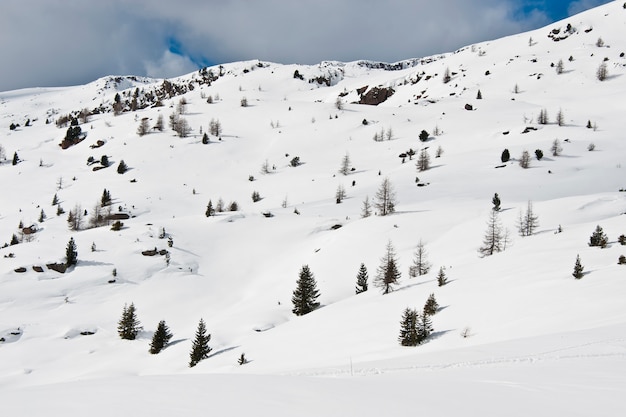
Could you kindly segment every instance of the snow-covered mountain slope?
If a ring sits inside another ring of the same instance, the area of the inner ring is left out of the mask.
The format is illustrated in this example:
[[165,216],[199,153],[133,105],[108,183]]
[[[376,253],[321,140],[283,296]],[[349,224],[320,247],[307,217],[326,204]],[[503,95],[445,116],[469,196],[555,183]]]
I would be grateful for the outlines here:
[[[239,405],[238,414],[260,409],[290,415],[301,411],[309,389],[330,415],[375,415],[387,405],[387,389],[401,397],[391,415],[409,409],[424,388],[423,409],[450,415],[474,406],[476,413],[508,409],[512,400],[526,404],[508,414],[580,414],[620,415],[626,410],[615,399],[625,392],[626,266],[617,263],[626,250],[617,239],[626,232],[626,143],[623,139],[626,85],[626,9],[616,1],[536,31],[469,46],[453,53],[390,65],[367,62],[284,65],[254,61],[226,64],[168,81],[129,77],[110,77],[77,87],[20,90],[0,93],[0,142],[7,158],[0,166],[3,190],[0,206],[0,250],[0,404],[14,415],[32,415],[46,407],[58,408],[70,401],[108,412],[117,408],[89,392],[119,393],[121,405],[173,386],[195,416],[206,402],[194,404],[198,383],[218,394],[217,410],[228,412],[233,385],[260,408]],[[398,342],[402,312],[407,307],[421,310],[429,295],[434,293],[441,308],[432,318],[435,333],[420,347],[402,347]],[[318,283],[320,308],[300,318],[293,314],[291,299],[301,266],[309,265]],[[491,256],[479,256],[495,192],[502,198],[500,217],[506,249]],[[373,282],[388,241],[395,247],[402,277],[392,293],[383,295]],[[364,199],[373,203],[383,179],[388,178],[398,197],[395,214],[361,217]],[[88,226],[105,189],[111,193],[113,214],[128,215],[121,230]],[[203,317],[212,336],[210,357],[189,369],[189,353],[199,319]],[[124,305],[133,302],[144,328],[136,341],[120,340],[116,330]],[[171,344],[156,356],[147,351],[158,321],[165,320],[174,335]],[[64,149],[60,148],[69,126],[56,127],[60,117],[76,116],[85,140]],[[425,276],[408,277],[418,241],[424,242],[432,268]],[[63,262],[69,238],[76,240],[79,263],[63,274],[46,268],[46,263]],[[519,237],[516,224],[530,201],[540,224],[531,236]],[[181,116],[192,128],[187,137],[178,137],[167,124],[183,97],[187,104]],[[356,275],[362,262],[369,270],[369,291],[355,296]],[[589,237],[599,224],[610,238],[607,248],[588,247]],[[141,136],[136,133],[144,117],[152,128],[161,115],[166,127]],[[227,208],[235,201],[239,209],[205,216],[209,200],[215,208],[221,198]],[[68,229],[68,212],[86,213],[80,231]],[[430,169],[418,171],[415,163],[424,148],[430,157]],[[222,133],[202,143],[212,120],[221,123]],[[585,267],[582,280],[571,277],[577,254]],[[160,400],[164,410],[182,410],[177,398]],[[443,266],[450,282],[439,288],[436,275]],[[346,154],[353,169],[346,176],[338,171]],[[144,257],[141,252],[157,248],[169,254]],[[531,156],[528,169],[519,165],[524,150]],[[336,191],[343,186],[347,197],[337,205]],[[596,73],[604,63],[608,76],[601,82]],[[130,169],[121,175],[116,168],[123,159]],[[548,113],[548,124],[537,123],[543,109]],[[95,170],[104,154],[110,167]],[[133,405],[139,414],[157,406]],[[236,362],[243,352],[250,361],[242,367]],[[501,162],[503,149],[510,150],[511,160]],[[424,143],[418,138],[422,129],[431,134]],[[379,100],[379,105],[356,104],[362,100]],[[551,150],[556,139],[561,150],[555,157]],[[51,204],[56,194],[62,214]],[[25,407],[32,396],[43,400]],[[311,380],[303,376],[342,377]],[[498,397],[491,408],[482,401]]]

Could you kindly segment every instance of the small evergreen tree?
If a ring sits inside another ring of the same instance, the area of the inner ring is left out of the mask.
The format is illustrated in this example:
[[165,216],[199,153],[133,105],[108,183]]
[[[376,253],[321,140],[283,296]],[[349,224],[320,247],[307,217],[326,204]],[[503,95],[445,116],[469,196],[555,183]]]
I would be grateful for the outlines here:
[[375,282],[378,287],[382,288],[383,294],[387,294],[393,290],[393,285],[397,285],[401,275],[397,265],[395,250],[391,241],[389,241],[386,247],[385,255],[381,258],[375,279]]
[[13,158],[12,161],[12,165],[14,166],[18,164],[20,160],[18,155],[17,152],[14,152]]
[[492,202],[493,206],[492,210],[497,211],[499,211],[501,207],[501,201],[498,194],[499,193],[495,193],[492,199]]
[[248,363],[248,362],[247,358],[246,358],[244,353],[242,353],[239,358],[238,360],[238,364],[240,365],[244,365],[244,364]]
[[447,278],[445,273],[445,269],[444,267],[440,267],[437,277],[438,286],[440,286],[440,287],[446,284],[447,284]]
[[310,270],[308,265],[303,265],[299,274],[299,278],[296,283],[297,287],[293,292],[292,299],[293,307],[292,311],[295,315],[300,316],[307,314],[319,307],[320,303],[316,301],[320,294],[317,288],[317,284],[313,274]]
[[402,318],[400,323],[401,325],[400,333],[399,337],[399,341],[402,346],[415,346],[419,343],[418,334],[417,323],[418,319],[418,315],[416,311],[412,309],[406,308],[403,313]]
[[606,248],[606,247],[608,243],[608,238],[601,227],[598,225],[590,238],[590,241],[589,246],[597,247]]
[[556,65],[555,69],[557,74],[562,74],[564,70],[564,64],[561,58]]
[[47,217],[43,209],[42,209],[39,216],[38,221],[40,223],[44,222],[44,221]]
[[356,285],[356,294],[359,294],[368,290],[368,274],[367,269],[364,263],[361,263],[357,276]]
[[422,130],[419,135],[419,140],[423,142],[425,142],[427,141],[429,137],[429,133],[425,130]]
[[10,245],[12,246],[20,243],[18,238],[14,233],[10,241]]
[[572,274],[576,279],[581,279],[583,276],[583,272],[582,272],[584,268],[581,263],[581,261],[579,255],[577,255],[575,263],[574,270]]
[[152,354],[157,354],[166,347],[173,335],[169,331],[169,329],[164,320],[161,320],[158,324],[157,329],[154,334],[151,342],[149,352]]
[[348,153],[346,151],[346,153],[342,159],[339,171],[344,176],[349,174],[350,170],[351,161]]
[[76,245],[73,238],[70,238],[66,248],[66,266],[69,267],[73,265],[76,265],[78,261],[78,255]]
[[137,134],[140,136],[143,136],[149,133],[150,128],[149,126],[149,122],[147,117],[145,117],[141,119],[141,120],[137,130]]
[[434,315],[437,311],[439,307],[439,306],[435,298],[434,294],[431,293],[426,302],[424,308],[424,314],[427,315]]
[[480,88],[477,93],[476,99],[479,100],[483,98],[482,95]]
[[596,74],[598,80],[600,81],[604,81],[607,79],[608,75],[608,70],[607,66],[605,62],[602,62],[598,68]]
[[623,265],[626,264],[626,256],[624,255],[620,255],[618,259],[618,263],[619,265]]
[[451,81],[451,76],[449,68],[446,68],[444,72],[443,78],[442,80],[444,84],[446,84]]
[[535,152],[536,159],[539,161],[540,160],[543,158],[543,153],[541,149],[536,149]]
[[189,367],[193,367],[197,365],[201,360],[208,358],[208,354],[211,352],[212,348],[210,348],[208,344],[211,339],[211,335],[207,333],[206,325],[203,319],[200,319],[192,346],[192,349],[190,353],[190,358]]
[[508,149],[504,149],[501,155],[501,162],[504,163],[508,162],[510,159],[510,153]]
[[128,169],[128,167],[124,161],[125,160],[121,160],[117,168],[118,175],[119,174],[124,174]]
[[538,124],[542,124],[543,125],[548,124],[548,113],[546,109],[541,109],[539,115],[537,119]]
[[136,310],[133,302],[129,306],[125,304],[123,310],[122,315],[118,323],[118,328],[117,326],[118,334],[121,339],[130,340],[135,340],[137,336],[142,329],[140,322],[137,317]]
[[618,237],[618,241],[622,246],[626,245],[626,235],[623,234]]
[[557,111],[556,121],[558,126],[563,126],[565,123],[565,118],[562,109],[559,109],[558,113]]
[[429,169],[430,167],[430,157],[427,150],[422,148],[416,162],[416,166],[417,170],[421,172]]
[[209,200],[206,211],[205,212],[205,216],[208,217],[213,216],[215,213],[215,211],[213,207],[212,202],[213,201]]
[[418,316],[417,325],[418,341],[420,344],[426,340],[430,335],[433,331],[432,321],[429,314],[424,313]]
[[104,207],[110,205],[112,201],[110,192],[106,189],[104,189],[101,198],[101,207]]
[[59,204],[59,202],[57,194],[55,192],[55,194],[52,201],[51,205],[54,206]]
[[519,163],[520,166],[525,169],[529,168],[530,164],[530,155],[528,151],[526,150],[524,150],[520,158]]

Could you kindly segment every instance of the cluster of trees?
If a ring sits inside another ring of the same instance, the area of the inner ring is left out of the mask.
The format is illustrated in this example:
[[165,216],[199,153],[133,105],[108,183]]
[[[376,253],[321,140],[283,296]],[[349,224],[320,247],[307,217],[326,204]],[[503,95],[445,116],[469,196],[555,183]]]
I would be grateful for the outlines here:
[[212,200],[209,200],[207,207],[205,211],[205,216],[208,217],[213,216],[217,213],[228,211],[239,211],[239,204],[235,201],[230,202],[227,206],[225,204],[221,197],[220,197],[214,207]]
[[430,317],[435,314],[438,308],[438,304],[433,293],[431,293],[420,315],[416,309],[407,308],[404,310],[400,324],[401,325],[399,341],[402,346],[416,346],[423,343],[433,332],[432,322]]
[[[206,324],[202,318],[201,318],[198,324],[190,353],[189,367],[194,367],[201,361],[207,358],[212,349],[209,345],[212,336],[207,331]],[[126,340],[135,340],[143,328],[138,318],[135,305],[132,303],[129,305],[125,304],[121,316],[119,320],[117,329],[119,337]],[[173,335],[170,330],[165,321],[161,320],[158,324],[150,343],[148,351],[152,354],[157,354],[167,347]]]

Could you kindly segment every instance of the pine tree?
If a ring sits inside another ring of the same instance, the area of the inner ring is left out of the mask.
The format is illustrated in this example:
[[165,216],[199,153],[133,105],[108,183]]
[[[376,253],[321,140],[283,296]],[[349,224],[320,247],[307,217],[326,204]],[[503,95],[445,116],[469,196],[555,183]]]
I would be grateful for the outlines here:
[[70,238],[66,248],[66,266],[69,267],[73,265],[76,265],[78,261],[78,255],[76,245],[73,238]]
[[538,124],[542,124],[543,125],[548,124],[548,114],[546,109],[541,109],[539,115],[537,119]]
[[203,319],[200,319],[192,346],[192,349],[190,353],[190,358],[189,367],[193,367],[197,365],[201,360],[208,358],[208,354],[211,352],[212,348],[209,347],[208,344],[211,339],[211,335],[207,333],[206,325]]
[[120,162],[117,168],[118,175],[119,174],[124,174],[128,169],[128,167],[124,161],[125,160],[120,160]]
[[437,302],[433,293],[431,293],[425,304],[424,309],[424,314],[427,315],[434,315],[437,311],[439,307],[439,306]]
[[208,217],[213,216],[215,213],[215,211],[213,207],[212,202],[210,199],[205,212],[205,216]]
[[149,133],[150,128],[149,127],[149,122],[147,117],[145,117],[141,119],[140,124],[137,130],[137,134],[140,136],[144,136],[145,134]]
[[419,343],[418,336],[418,331],[417,327],[418,315],[416,311],[412,309],[406,308],[403,313],[401,321],[401,326],[399,338],[399,341],[402,346],[415,346]]
[[530,160],[531,160],[529,152],[526,150],[524,150],[520,158],[519,163],[520,166],[525,169],[529,168],[530,164]]
[[480,247],[479,252],[484,256],[488,256],[503,250],[503,242],[502,227],[500,223],[498,212],[491,210],[489,219],[487,223],[488,227],[483,240],[483,246]]
[[447,284],[447,278],[445,273],[445,269],[442,265],[442,267],[440,267],[437,277],[438,286],[440,286],[440,287],[446,284]]
[[604,233],[602,228],[598,225],[597,226],[595,230],[590,238],[590,241],[589,246],[593,246],[597,247],[606,248],[606,247],[608,243],[608,238],[606,234]]
[[565,123],[565,118],[562,109],[559,109],[558,113],[557,111],[556,121],[558,126],[563,126]]
[[584,268],[581,263],[581,261],[579,255],[577,255],[574,268],[574,272],[571,274],[577,279],[581,279],[583,276],[583,272],[582,272]]
[[508,149],[504,149],[501,155],[501,162],[504,163],[508,162],[510,159],[510,153]]
[[161,320],[158,324],[157,329],[154,334],[151,342],[149,352],[152,354],[157,354],[166,347],[173,335],[169,331],[169,329],[164,320]]
[[112,201],[110,193],[107,189],[104,189],[101,198],[101,207],[104,207],[110,205]]
[[427,253],[425,249],[424,243],[420,240],[414,253],[413,264],[409,269],[409,276],[414,277],[424,275],[430,270],[431,265],[427,259]]
[[293,307],[292,312],[298,316],[305,315],[319,307],[320,303],[316,301],[320,294],[317,288],[317,284],[313,274],[310,270],[308,265],[303,265],[299,274],[299,278],[297,281],[297,287],[293,292],[292,299]]
[[364,263],[361,263],[357,276],[356,287],[356,294],[359,294],[368,290],[368,274],[367,269]]
[[336,203],[339,204],[346,198],[346,192],[344,187],[341,183],[340,185],[338,185],[335,195]]
[[246,358],[244,353],[242,353],[239,358],[238,360],[238,364],[241,365],[243,365],[249,362],[248,361]]
[[383,294],[387,294],[393,290],[392,286],[397,285],[401,275],[397,265],[395,250],[391,241],[387,243],[385,255],[380,260],[381,263],[377,271],[375,282],[378,287],[382,288]]
[[476,99],[479,100],[483,98],[482,95],[480,88],[477,93]]
[[123,309],[122,316],[118,322],[118,328],[117,326],[118,334],[121,339],[130,340],[135,340],[138,334],[142,329],[142,328],[136,314],[136,309],[133,302],[128,306],[125,304]]
[[492,199],[493,208],[491,208],[495,211],[499,211],[501,207],[501,201],[498,194],[499,193],[495,193]]
[[12,237],[10,241],[10,246],[15,245],[20,243],[18,237],[14,234],[12,234]]
[[42,209],[39,216],[38,221],[40,223],[44,222],[44,221],[47,217],[43,209]]
[[55,192],[55,194],[52,201],[51,205],[54,206],[59,204],[59,202],[57,194]]
[[384,216],[395,212],[395,207],[396,203],[395,196],[395,192],[391,183],[389,179],[385,178],[379,187],[375,195],[375,206],[378,210],[379,215]]
[[418,342],[421,344],[424,340],[428,338],[433,331],[432,322],[429,314],[424,313],[419,315],[417,320],[417,324]]
[[18,164],[20,160],[18,155],[17,152],[14,152],[14,155],[12,161],[12,165],[14,166]]
[[556,65],[555,69],[557,74],[562,74],[564,70],[564,64],[562,59],[560,59]]

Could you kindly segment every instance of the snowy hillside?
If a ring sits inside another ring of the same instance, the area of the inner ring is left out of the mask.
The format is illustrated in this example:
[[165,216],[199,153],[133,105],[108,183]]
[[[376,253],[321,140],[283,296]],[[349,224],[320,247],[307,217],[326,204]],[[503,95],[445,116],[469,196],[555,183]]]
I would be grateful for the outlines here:
[[[455,52],[393,64],[325,62],[313,67],[253,61],[215,66],[170,81],[128,76],[109,77],[78,87],[25,89],[0,93],[0,143],[5,156],[0,168],[3,191],[0,206],[0,387],[0,410],[7,415],[37,415],[54,410],[69,415],[152,414],[200,415],[206,409],[228,415],[400,415],[414,408],[436,415],[623,415],[626,389],[626,265],[617,264],[626,247],[617,240],[626,233],[626,100],[626,11],[621,2],[613,2],[539,30],[466,47]],[[440,308],[431,318],[434,331],[420,346],[400,346],[400,322],[405,308],[421,310],[432,293]],[[300,317],[293,314],[292,296],[303,264],[309,266],[318,285],[320,308]],[[388,295],[374,281],[389,242],[394,246],[401,278]],[[117,327],[125,305],[134,304],[143,328],[135,340],[120,340]],[[209,357],[189,368],[190,350],[201,317],[211,335]],[[157,356],[147,352],[159,320],[165,320],[174,338]],[[383,216],[375,197],[386,179],[395,193],[395,212]],[[500,252],[482,254],[490,217],[500,222]],[[420,240],[431,268],[423,275],[409,276]],[[64,264],[69,240],[75,240],[79,261],[61,274],[46,265]],[[519,236],[518,223],[530,204],[538,222],[529,236]],[[367,267],[369,290],[355,295],[356,277],[362,262]],[[599,225],[609,238],[605,248],[589,246],[590,237]],[[577,255],[585,269],[581,279],[572,276]],[[71,231],[68,215],[83,217]],[[444,270],[448,283],[438,286],[438,271]],[[499,211],[492,210],[496,192],[502,202]],[[366,198],[373,215],[363,216]],[[106,189],[112,203],[101,204]],[[429,167],[417,168],[427,154]],[[207,217],[208,202],[216,212]],[[248,363],[237,363],[243,352]],[[124,225],[112,231],[115,220]]]

